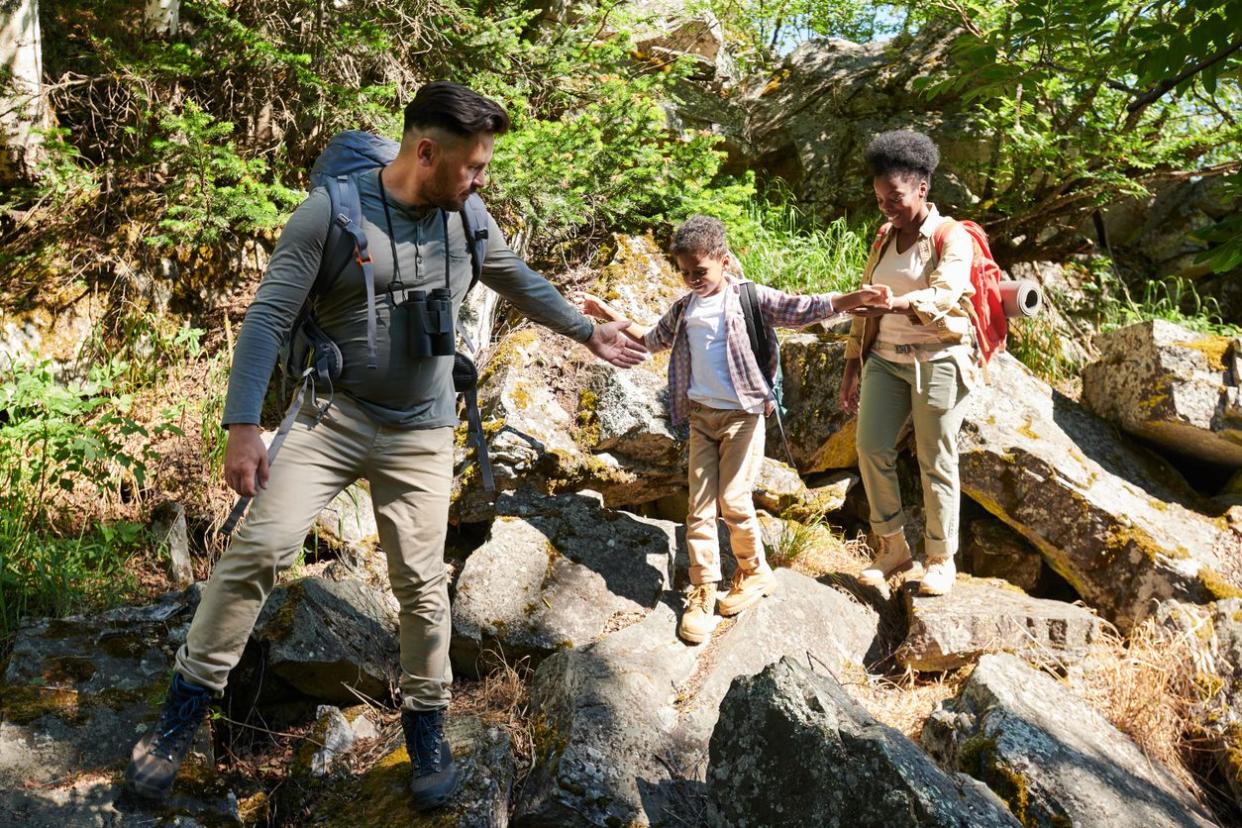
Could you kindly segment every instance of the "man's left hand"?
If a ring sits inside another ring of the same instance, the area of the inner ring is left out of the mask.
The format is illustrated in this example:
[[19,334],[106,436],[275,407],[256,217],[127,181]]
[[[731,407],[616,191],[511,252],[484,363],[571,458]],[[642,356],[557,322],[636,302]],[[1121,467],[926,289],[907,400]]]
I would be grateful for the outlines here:
[[632,339],[622,331],[631,324],[629,320],[623,319],[595,326],[592,336],[584,344],[597,357],[617,367],[629,368],[642,362],[647,354],[646,348],[640,343]]

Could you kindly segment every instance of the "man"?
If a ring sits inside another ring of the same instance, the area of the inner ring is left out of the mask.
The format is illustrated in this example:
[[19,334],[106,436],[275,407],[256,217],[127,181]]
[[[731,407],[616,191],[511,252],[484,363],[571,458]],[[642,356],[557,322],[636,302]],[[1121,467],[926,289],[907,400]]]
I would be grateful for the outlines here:
[[[344,488],[359,477],[368,479],[393,591],[399,602],[402,724],[414,771],[412,788],[415,806],[425,810],[443,804],[457,788],[457,773],[442,729],[452,681],[448,657],[451,624],[443,550],[450,499],[456,408],[451,356],[411,356],[407,315],[395,308],[402,295],[388,295],[389,286],[429,291],[450,283],[454,318],[471,281],[471,263],[462,222],[453,215],[485,181],[495,136],[506,131],[510,120],[499,105],[457,84],[438,82],[424,86],[405,110],[404,136],[394,163],[356,176],[378,301],[371,326],[360,263],[352,263],[316,302],[316,321],[340,348],[345,366],[325,415],[304,407],[271,469],[258,427],[261,403],[281,342],[286,338],[315,281],[332,217],[328,192],[316,188],[288,221],[243,326],[236,347],[223,420],[229,431],[224,472],[227,483],[242,496],[255,497],[250,514],[211,576],[177,661],[161,722],[135,746],[127,777],[131,790],[155,799],[167,795],[212,696],[220,695],[279,572],[293,562],[315,517]],[[532,320],[579,341],[600,358],[624,368],[641,362],[645,351],[622,334],[627,320],[596,327],[511,251],[492,220],[481,280]]]

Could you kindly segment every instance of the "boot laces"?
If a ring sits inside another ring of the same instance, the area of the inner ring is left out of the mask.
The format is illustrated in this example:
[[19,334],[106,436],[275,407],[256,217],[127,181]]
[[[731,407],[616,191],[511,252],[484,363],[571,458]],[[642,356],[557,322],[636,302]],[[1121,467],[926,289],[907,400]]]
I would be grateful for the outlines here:
[[175,687],[170,693],[157,727],[158,734],[154,741],[153,748],[171,759],[184,751],[202,719],[209,702],[208,692],[179,691]]
[[689,611],[698,608],[706,610],[708,601],[709,591],[712,587],[712,584],[703,584],[701,585],[693,586],[687,594],[685,600],[685,606]]

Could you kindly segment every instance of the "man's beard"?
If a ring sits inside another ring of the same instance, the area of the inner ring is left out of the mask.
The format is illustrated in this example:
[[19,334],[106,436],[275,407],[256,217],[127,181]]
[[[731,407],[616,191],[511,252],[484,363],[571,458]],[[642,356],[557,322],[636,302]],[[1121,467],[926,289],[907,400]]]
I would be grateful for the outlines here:
[[425,200],[445,211],[452,212],[457,212],[463,209],[465,201],[474,191],[472,187],[463,194],[457,190],[454,183],[435,177],[425,192]]

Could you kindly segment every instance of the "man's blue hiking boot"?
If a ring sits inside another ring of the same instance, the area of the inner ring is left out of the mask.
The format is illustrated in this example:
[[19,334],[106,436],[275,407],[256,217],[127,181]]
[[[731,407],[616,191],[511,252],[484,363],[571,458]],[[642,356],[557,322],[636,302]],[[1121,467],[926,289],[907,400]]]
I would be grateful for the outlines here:
[[444,709],[429,711],[414,711],[406,709],[402,711],[402,726],[408,751],[413,768],[413,777],[411,787],[414,807],[419,810],[430,810],[441,806],[448,802],[458,788],[460,780],[458,770],[454,763],[450,746],[444,736]]
[[161,800],[167,796],[197,732],[206,715],[212,694],[210,690],[185,680],[175,672],[159,721],[135,746],[126,773],[126,786],[133,793],[146,799]]

